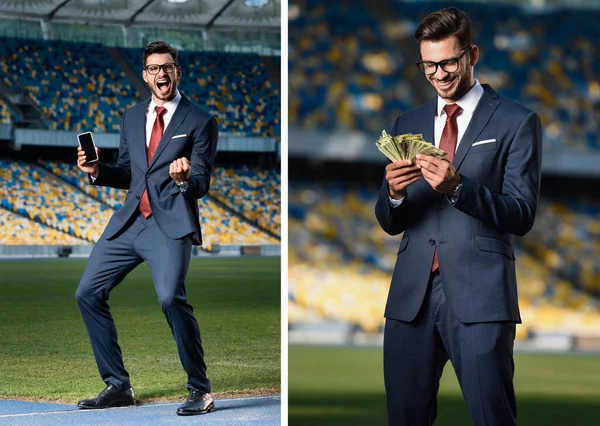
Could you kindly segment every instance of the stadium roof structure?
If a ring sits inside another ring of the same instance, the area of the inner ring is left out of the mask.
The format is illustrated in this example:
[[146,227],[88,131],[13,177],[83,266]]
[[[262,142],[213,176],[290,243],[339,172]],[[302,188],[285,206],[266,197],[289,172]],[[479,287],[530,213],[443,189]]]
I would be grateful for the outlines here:
[[53,22],[67,22],[135,26],[201,30],[208,29],[230,28],[266,31],[279,31],[281,23],[281,0],[0,0],[0,17],[11,19],[29,19]]

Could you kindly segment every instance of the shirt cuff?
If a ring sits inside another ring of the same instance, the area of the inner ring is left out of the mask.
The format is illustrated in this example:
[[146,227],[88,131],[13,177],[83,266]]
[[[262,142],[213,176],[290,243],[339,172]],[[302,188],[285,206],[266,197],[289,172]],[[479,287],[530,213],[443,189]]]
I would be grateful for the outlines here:
[[400,206],[404,200],[404,198],[403,196],[400,200],[396,200],[392,198],[388,195],[389,200],[392,207],[394,208]]

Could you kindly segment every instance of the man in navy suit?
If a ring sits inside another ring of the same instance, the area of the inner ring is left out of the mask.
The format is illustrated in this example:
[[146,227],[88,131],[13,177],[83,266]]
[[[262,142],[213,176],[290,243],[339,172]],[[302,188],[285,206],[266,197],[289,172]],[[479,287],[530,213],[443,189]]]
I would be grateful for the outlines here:
[[513,384],[513,348],[516,324],[520,323],[515,270],[514,235],[523,236],[533,227],[539,193],[541,169],[541,126],[537,114],[497,94],[489,85],[481,85],[474,77],[474,68],[479,58],[479,50],[471,38],[471,24],[467,15],[457,8],[446,8],[425,17],[414,35],[420,46],[419,68],[437,92],[437,98],[397,119],[392,134],[419,133],[448,154],[445,160],[419,154],[416,161],[397,161],[388,165],[375,209],[376,216],[383,230],[392,235],[404,233],[399,248],[385,311],[384,370],[389,425],[432,426],[437,416],[437,391],[444,366],[449,358],[454,366],[474,426],[516,426],[516,401]]
[[134,405],[135,399],[117,340],[116,328],[107,303],[110,291],[120,283],[131,270],[144,261],[149,265],[160,304],[174,336],[182,365],[188,376],[189,398],[176,410],[179,415],[203,414],[215,409],[210,382],[207,376],[199,327],[186,298],[185,279],[190,261],[192,246],[202,243],[197,200],[208,192],[218,139],[218,125],[215,118],[180,94],[177,88],[182,72],[177,63],[178,51],[164,42],[152,42],[144,50],[143,78],[152,92],[151,98],[129,109],[123,114],[118,161],[115,167],[94,163],[86,163],[85,153],[78,147],[78,167],[89,175],[92,184],[128,190],[124,204],[112,217],[90,256],[76,293],[76,297],[90,340],[101,377],[107,386],[97,397],[80,401],[77,406],[87,409]]

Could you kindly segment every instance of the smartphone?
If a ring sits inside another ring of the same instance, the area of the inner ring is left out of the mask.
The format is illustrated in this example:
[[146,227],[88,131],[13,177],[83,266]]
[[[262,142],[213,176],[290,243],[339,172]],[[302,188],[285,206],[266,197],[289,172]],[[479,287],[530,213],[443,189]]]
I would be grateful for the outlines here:
[[98,161],[99,159],[97,154],[96,149],[91,132],[86,132],[77,135],[79,143],[86,155],[86,164]]

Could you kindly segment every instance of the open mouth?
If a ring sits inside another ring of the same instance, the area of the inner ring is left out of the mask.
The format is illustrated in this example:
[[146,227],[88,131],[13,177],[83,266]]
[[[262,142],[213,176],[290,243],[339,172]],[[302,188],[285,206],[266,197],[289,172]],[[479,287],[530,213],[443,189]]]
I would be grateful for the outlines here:
[[168,79],[165,79],[157,81],[156,85],[157,89],[160,94],[165,95],[169,93],[171,86],[171,81]]

